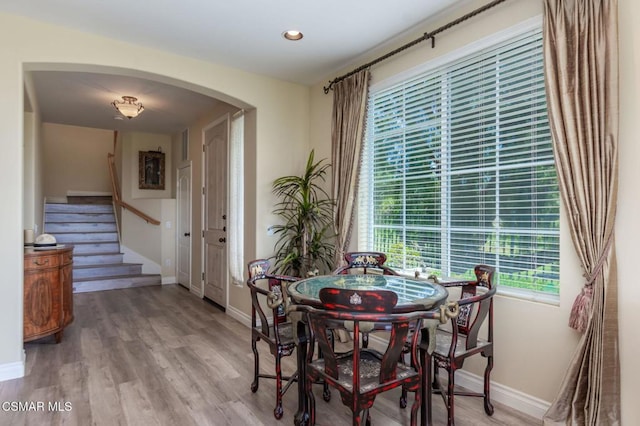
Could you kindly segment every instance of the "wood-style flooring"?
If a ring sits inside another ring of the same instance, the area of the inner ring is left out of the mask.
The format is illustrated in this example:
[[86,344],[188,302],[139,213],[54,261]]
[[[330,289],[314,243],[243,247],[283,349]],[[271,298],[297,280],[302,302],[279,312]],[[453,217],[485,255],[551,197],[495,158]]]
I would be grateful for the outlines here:
[[[52,337],[26,343],[26,374],[24,378],[0,382],[0,425],[127,425],[136,426],[159,425],[291,425],[297,406],[296,385],[284,396],[284,416],[279,422],[273,416],[275,386],[273,380],[263,379],[256,395],[250,391],[253,366],[249,329],[208,303],[195,297],[179,285],[158,286],[74,294],[75,321],[65,330],[63,341],[56,345]],[[456,401],[456,424],[461,425],[539,425],[540,421],[496,403],[493,417],[484,415],[481,399],[459,397]],[[378,397],[371,412],[374,425],[409,425],[409,409],[398,408],[399,391],[391,391]],[[350,413],[335,392],[330,404],[317,397],[318,425],[350,425]],[[446,413],[439,397],[433,397],[434,424],[446,424]],[[271,372],[273,359],[263,344],[261,348],[261,369]],[[295,370],[295,356],[285,358],[285,373]],[[18,403],[30,403],[34,411],[14,411]],[[58,407],[48,407],[50,403],[58,402]]]

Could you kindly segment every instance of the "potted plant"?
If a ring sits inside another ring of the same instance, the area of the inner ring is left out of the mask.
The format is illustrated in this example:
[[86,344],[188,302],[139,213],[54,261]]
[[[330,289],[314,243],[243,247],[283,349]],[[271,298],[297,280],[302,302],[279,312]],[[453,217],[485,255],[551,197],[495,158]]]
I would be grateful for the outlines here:
[[330,165],[323,159],[315,163],[313,149],[309,156],[302,176],[282,176],[273,182],[273,191],[279,200],[273,213],[280,217],[282,223],[274,226],[274,233],[279,236],[275,246],[275,267],[278,273],[301,277],[328,272],[333,268],[334,244],[333,208],[334,203],[322,186],[326,181],[326,175]]

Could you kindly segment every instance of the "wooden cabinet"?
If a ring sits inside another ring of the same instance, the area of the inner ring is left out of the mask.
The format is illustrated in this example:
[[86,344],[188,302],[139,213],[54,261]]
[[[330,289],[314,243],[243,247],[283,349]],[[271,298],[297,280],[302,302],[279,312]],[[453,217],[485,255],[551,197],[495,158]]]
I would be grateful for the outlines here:
[[72,281],[73,249],[70,245],[65,247],[47,250],[38,250],[31,248],[26,248],[24,252],[24,290],[23,327],[24,341],[28,341],[54,334],[57,344],[61,341],[64,328],[73,321],[73,294]]

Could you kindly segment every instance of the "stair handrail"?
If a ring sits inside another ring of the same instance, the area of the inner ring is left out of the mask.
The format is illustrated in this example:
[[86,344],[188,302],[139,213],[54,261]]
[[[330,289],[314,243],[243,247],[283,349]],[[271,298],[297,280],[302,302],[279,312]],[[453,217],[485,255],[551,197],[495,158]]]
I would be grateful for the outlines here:
[[[108,153],[108,164],[111,181],[113,197],[113,202],[118,206],[128,210],[144,220],[148,223],[155,225],[160,225],[161,221],[155,219],[120,199],[120,195],[119,188],[115,171],[115,155],[112,153]],[[117,135],[117,130],[114,133],[114,153],[115,151],[115,146]]]

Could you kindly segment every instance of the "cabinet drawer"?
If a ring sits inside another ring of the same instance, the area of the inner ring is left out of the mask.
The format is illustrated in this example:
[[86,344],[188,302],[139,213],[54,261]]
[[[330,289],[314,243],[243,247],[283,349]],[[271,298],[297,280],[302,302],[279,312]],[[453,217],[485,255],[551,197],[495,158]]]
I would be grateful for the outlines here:
[[59,258],[58,254],[51,254],[53,255],[35,256],[31,256],[25,257],[24,261],[24,265],[25,271],[55,267],[59,266]]

